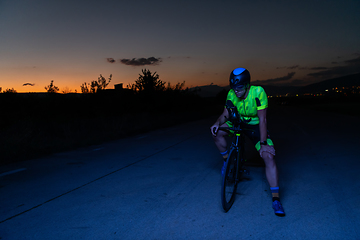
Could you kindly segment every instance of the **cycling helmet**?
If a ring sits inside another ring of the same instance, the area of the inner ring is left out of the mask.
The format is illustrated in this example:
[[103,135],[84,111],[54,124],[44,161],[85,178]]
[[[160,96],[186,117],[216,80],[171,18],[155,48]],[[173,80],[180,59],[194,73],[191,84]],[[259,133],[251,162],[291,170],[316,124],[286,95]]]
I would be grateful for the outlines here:
[[248,70],[244,68],[236,68],[231,72],[229,81],[230,83],[230,88],[245,88],[245,89],[249,88],[250,82],[250,74]]

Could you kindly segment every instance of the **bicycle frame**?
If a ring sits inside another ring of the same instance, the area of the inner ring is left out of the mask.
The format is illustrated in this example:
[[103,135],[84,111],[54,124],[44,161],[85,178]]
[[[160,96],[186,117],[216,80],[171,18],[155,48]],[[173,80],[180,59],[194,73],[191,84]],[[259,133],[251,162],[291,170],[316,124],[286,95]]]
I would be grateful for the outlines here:
[[237,152],[237,162],[236,177],[235,181],[238,183],[241,179],[240,178],[240,174],[239,174],[242,169],[244,160],[244,149],[245,151],[244,144],[244,134],[239,133],[235,133],[233,137],[233,140],[230,147],[230,152],[234,151],[235,149]]
[[[221,199],[223,207],[226,213],[230,209],[234,201],[238,184],[241,180],[242,174],[248,172],[244,169],[245,143],[245,131],[254,131],[250,129],[242,129],[240,125],[243,125],[240,123],[248,123],[245,121],[243,121],[231,101],[227,101],[227,108],[229,112],[229,118],[226,119],[231,122],[232,122],[233,126],[231,127],[220,127],[217,129],[233,133],[233,137],[232,142],[229,149],[229,154],[224,165],[225,169],[223,173],[223,177],[221,193]],[[232,165],[234,168],[230,169]],[[236,150],[236,153],[232,152]],[[236,167],[233,165],[236,164]]]

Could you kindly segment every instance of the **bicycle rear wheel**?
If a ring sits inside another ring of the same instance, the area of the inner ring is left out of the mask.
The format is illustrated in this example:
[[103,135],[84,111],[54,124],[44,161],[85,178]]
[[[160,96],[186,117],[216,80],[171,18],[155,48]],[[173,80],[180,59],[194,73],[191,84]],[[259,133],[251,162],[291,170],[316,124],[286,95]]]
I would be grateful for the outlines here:
[[221,197],[222,205],[225,212],[229,211],[234,202],[237,188],[238,181],[237,178],[238,151],[234,148],[230,153],[228,158],[225,164],[225,172],[223,176],[222,182]]

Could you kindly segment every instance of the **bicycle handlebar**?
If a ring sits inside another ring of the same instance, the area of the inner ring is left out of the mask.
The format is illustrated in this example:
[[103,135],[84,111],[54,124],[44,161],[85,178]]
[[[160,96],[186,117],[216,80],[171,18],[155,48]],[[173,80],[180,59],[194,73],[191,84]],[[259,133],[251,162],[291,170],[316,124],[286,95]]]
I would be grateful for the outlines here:
[[234,126],[235,125],[238,125],[242,123],[242,122],[246,123],[250,122],[250,120],[246,120],[241,118],[241,116],[238,111],[237,107],[235,107],[231,100],[227,100],[226,104],[226,108],[228,111],[229,117],[225,120],[232,122]]
[[[250,131],[254,132],[254,130],[250,129],[242,129],[240,126],[241,123],[247,123],[251,120],[247,121],[241,118],[240,115],[237,109],[234,105],[231,100],[227,100],[226,105],[226,109],[227,109],[229,114],[229,118],[225,117],[226,119],[226,121],[230,121],[233,125],[233,127],[219,127],[218,130],[225,130],[229,131],[230,130],[236,132],[234,133],[239,133],[243,131]],[[215,133],[216,134],[218,132],[215,132],[215,126],[212,130],[214,134]]]
[[[245,128],[235,127],[219,127],[218,130],[234,131],[234,133],[240,133],[244,131],[247,131],[256,132],[252,129]],[[216,135],[217,132],[215,132],[215,128],[214,126],[213,131]]]

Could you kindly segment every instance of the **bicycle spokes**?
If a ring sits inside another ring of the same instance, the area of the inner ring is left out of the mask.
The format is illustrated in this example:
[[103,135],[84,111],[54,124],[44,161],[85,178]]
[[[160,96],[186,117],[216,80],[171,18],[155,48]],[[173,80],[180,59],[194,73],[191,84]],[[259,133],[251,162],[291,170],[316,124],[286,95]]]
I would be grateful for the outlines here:
[[222,194],[222,203],[223,207],[226,212],[230,209],[234,201],[238,180],[237,175],[238,177],[237,170],[237,152],[233,151],[230,155],[226,163],[226,167],[224,177],[223,175]]

